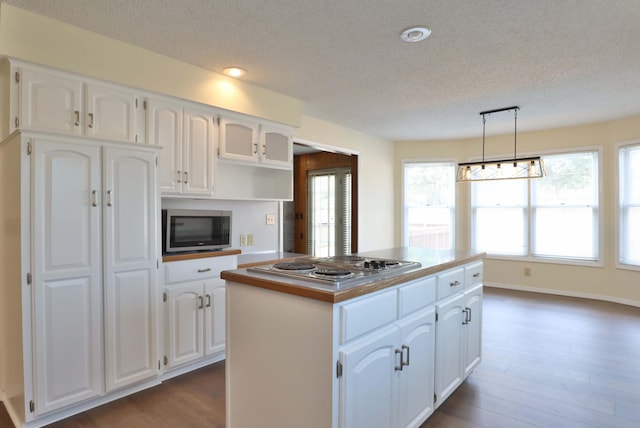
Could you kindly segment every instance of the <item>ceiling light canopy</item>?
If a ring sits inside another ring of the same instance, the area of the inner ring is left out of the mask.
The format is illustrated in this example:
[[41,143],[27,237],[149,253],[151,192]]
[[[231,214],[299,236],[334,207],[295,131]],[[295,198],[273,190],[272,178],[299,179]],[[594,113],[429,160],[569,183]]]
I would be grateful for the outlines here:
[[236,78],[241,77],[247,74],[246,70],[242,68],[233,66],[235,67],[228,67],[223,70],[223,73],[228,76]]
[[[482,141],[483,145],[482,158],[482,162],[459,163],[457,171],[456,180],[460,182],[508,179],[533,178],[541,178],[544,174],[544,167],[541,157],[516,158],[517,126],[517,116],[518,106],[511,107],[481,112],[480,114],[483,118],[483,134]],[[509,159],[489,161],[485,161],[485,135],[486,115],[510,110],[514,110],[514,155],[513,159]]]
[[413,27],[405,30],[401,33],[401,39],[407,42],[417,42],[427,39],[431,33],[431,30],[426,27]]

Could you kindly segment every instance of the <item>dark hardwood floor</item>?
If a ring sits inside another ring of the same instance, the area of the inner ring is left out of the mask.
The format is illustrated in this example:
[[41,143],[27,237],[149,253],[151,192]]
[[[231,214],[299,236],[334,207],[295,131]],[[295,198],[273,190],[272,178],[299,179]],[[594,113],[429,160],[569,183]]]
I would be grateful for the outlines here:
[[[640,308],[581,299],[485,288],[483,334],[483,362],[467,380],[420,428],[523,427],[603,427],[640,427]],[[224,427],[224,363],[219,363],[171,380],[159,386],[75,416],[49,426],[61,428],[101,427],[156,428],[195,427]],[[0,427],[12,426],[0,408]]]

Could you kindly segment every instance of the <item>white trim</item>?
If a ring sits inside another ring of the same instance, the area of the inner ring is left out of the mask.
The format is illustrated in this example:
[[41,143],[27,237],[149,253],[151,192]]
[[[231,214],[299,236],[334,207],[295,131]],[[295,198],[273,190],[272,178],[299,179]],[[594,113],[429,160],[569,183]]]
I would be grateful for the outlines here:
[[356,156],[360,154],[360,152],[355,150],[347,149],[342,147],[329,145],[309,140],[298,138],[294,135],[292,139],[294,144],[296,143],[307,146],[311,147],[320,151],[327,152],[349,155],[349,156],[356,155]]
[[186,374],[198,369],[214,364],[221,361],[225,360],[226,356],[226,352],[222,352],[211,357],[208,357],[193,363],[166,370],[160,377],[161,382],[164,382],[172,378]]
[[640,271],[640,265],[622,263],[620,259],[621,255],[620,247],[622,243],[621,239],[622,231],[622,226],[620,206],[620,193],[621,189],[620,185],[621,177],[620,178],[621,169],[620,158],[621,150],[630,146],[640,146],[640,139],[618,142],[615,144],[614,163],[614,194],[614,218],[616,223],[615,230],[614,244],[615,248],[614,255],[615,253],[615,267],[619,269],[635,271]]
[[550,289],[524,286],[508,284],[488,282],[483,282],[484,287],[489,287],[519,291],[555,295],[580,298],[602,301],[626,305],[640,308],[640,301],[636,301],[628,299],[614,297],[594,294],[589,293],[573,292],[562,290]]

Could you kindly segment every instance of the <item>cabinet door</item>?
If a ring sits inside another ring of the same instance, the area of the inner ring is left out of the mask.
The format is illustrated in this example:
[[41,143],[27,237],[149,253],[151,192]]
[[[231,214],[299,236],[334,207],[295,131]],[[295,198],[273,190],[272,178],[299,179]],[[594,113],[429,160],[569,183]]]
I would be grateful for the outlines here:
[[135,94],[124,90],[95,84],[87,84],[87,91],[86,135],[93,137],[128,142],[135,142],[135,129],[136,105]]
[[340,359],[343,365],[343,375],[340,381],[340,396],[339,400],[340,428],[382,428],[395,427],[397,416],[395,408],[397,401],[397,382],[401,372],[395,368],[400,365],[400,356],[396,352],[400,337],[400,330],[394,326],[372,335],[347,348],[340,352]]
[[459,294],[437,305],[438,320],[436,326],[436,365],[435,382],[436,408],[440,405],[455,389],[462,381],[462,363],[463,344],[462,329],[464,302],[464,294]]
[[203,345],[204,336],[203,331],[203,317],[202,313],[203,305],[203,284],[199,282],[167,289],[168,314],[167,312],[168,335],[167,339],[168,351],[167,367],[171,368],[200,359],[204,356]]
[[214,139],[213,132],[214,128],[213,123],[213,114],[209,111],[184,108],[183,168],[182,193],[192,195],[211,196],[213,191],[213,149]]
[[102,364],[103,343],[102,326],[102,288],[101,284],[100,217],[98,194],[100,187],[100,163],[99,148],[38,139],[33,145],[32,161],[33,181],[33,250],[34,350],[36,405],[35,414],[39,415],[101,394],[103,389]]
[[182,133],[183,117],[182,106],[179,104],[151,99],[149,103],[149,127],[147,132],[150,144],[157,145],[162,147],[159,157],[159,170],[158,175],[159,187],[162,194],[177,194],[181,193],[182,173]]
[[403,319],[400,324],[402,338],[401,343],[403,366],[400,378],[399,409],[399,427],[417,427],[433,412],[435,345],[435,309],[432,305],[430,309],[425,310],[414,316]]
[[291,133],[280,129],[262,125],[260,133],[260,158],[262,163],[269,165],[274,165],[286,167],[292,167],[292,144]]
[[465,319],[464,332],[464,377],[466,378],[480,362],[481,358],[482,328],[482,304],[483,288],[481,284],[465,292],[465,307],[466,313],[462,315]]
[[159,209],[157,200],[155,154],[147,151],[107,148],[104,157],[104,211],[105,285],[106,378],[108,391],[157,375],[156,326],[156,262],[156,234]]
[[205,337],[205,354],[209,355],[224,351],[225,347],[225,293],[226,295],[225,281],[218,278],[205,282],[205,325],[204,329]]
[[252,163],[256,162],[258,158],[258,144],[257,140],[258,134],[258,125],[246,122],[230,119],[220,119],[220,157],[222,158],[235,160]]
[[20,128],[76,135],[80,135],[82,131],[81,123],[82,107],[82,83],[72,79],[25,68],[21,73],[20,92]]

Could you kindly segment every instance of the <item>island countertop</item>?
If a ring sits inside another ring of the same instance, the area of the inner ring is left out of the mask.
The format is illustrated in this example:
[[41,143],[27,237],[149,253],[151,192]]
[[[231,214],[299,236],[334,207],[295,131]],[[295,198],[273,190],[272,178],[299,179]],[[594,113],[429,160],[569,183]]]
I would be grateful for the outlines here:
[[321,284],[311,284],[310,282],[291,278],[278,277],[271,275],[248,270],[244,268],[221,272],[221,278],[230,281],[332,303],[337,303],[430,275],[484,258],[486,254],[466,251],[441,251],[410,247],[399,247],[375,251],[358,253],[355,255],[371,258],[375,258],[414,261],[421,263],[421,267],[392,276],[374,279],[369,282],[352,285],[347,284],[339,287]]

